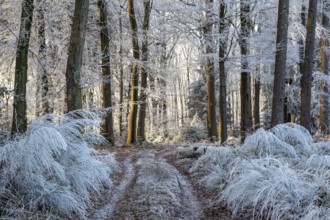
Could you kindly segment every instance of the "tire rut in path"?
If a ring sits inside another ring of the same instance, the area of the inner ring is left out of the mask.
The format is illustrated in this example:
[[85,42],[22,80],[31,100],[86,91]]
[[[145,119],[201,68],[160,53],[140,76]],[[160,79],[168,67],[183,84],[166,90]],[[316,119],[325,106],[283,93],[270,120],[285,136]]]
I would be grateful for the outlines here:
[[176,168],[176,167],[167,162],[166,160],[162,158],[166,164],[166,165],[176,176],[180,188],[182,192],[182,204],[186,211],[187,215],[185,219],[193,220],[202,219],[203,214],[202,211],[201,207],[195,195],[194,194],[193,188],[188,179],[179,172]]
[[136,176],[132,181],[126,194],[125,197],[117,207],[118,209],[114,216],[118,219],[172,219],[195,220],[202,219],[203,213],[192,186],[186,176],[182,175],[176,167],[172,165],[160,154],[154,150],[152,151],[143,151],[135,155],[136,163],[134,164]]
[[132,157],[128,157],[124,160],[123,165],[124,170],[123,168],[124,177],[120,180],[120,184],[117,186],[111,188],[111,193],[109,199],[109,201],[103,206],[99,209],[95,211],[93,216],[90,219],[100,220],[111,219],[112,216],[118,205],[120,200],[124,197],[126,191],[134,176],[134,167],[132,163]]
[[[136,180],[142,177],[139,175],[140,167],[141,166],[134,162],[145,157],[143,155],[154,155],[154,162],[169,171],[177,183],[177,188],[171,192],[177,194],[180,204],[175,210],[174,216],[169,213],[169,219],[177,219],[192,220],[203,219],[204,214],[200,204],[197,199],[196,193],[188,177],[180,173],[180,171],[163,157],[162,153],[154,149],[136,152],[127,157],[122,163],[123,171],[123,176],[110,190],[107,197],[107,202],[93,213],[88,219],[98,220],[117,219],[131,219],[135,217],[142,219],[142,217],[147,219],[154,218],[149,215],[150,209],[154,204],[145,205],[147,204],[139,204],[135,202],[136,196],[135,188],[138,187]],[[145,209],[144,216],[142,216],[134,210],[136,209],[140,209],[136,206],[143,205]],[[147,190],[150,195],[153,191]],[[170,205],[173,207],[175,204]]]

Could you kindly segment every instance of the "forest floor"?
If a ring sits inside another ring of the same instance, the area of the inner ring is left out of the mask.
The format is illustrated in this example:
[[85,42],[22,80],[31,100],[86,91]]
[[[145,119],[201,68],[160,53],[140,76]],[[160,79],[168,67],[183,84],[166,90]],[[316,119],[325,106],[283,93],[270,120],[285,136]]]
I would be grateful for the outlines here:
[[[214,192],[207,192],[198,184],[198,180],[190,175],[188,171],[192,164],[197,158],[197,154],[180,154],[181,148],[173,145],[174,146],[133,146],[113,147],[99,150],[105,153],[109,152],[116,153],[116,158],[120,165],[122,171],[112,174],[113,186],[109,191],[103,194],[90,212],[89,219],[96,219],[100,220],[111,219],[185,219],[189,220],[200,219],[232,219],[229,211],[223,205],[215,203]],[[235,219],[249,219],[244,216]]]

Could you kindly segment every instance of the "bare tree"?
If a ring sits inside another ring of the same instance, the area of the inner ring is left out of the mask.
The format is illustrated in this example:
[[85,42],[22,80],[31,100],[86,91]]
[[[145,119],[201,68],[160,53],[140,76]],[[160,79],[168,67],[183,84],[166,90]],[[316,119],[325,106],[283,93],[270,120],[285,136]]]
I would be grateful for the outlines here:
[[139,45],[138,41],[138,37],[137,33],[138,29],[135,15],[134,6],[134,0],[128,0],[128,12],[131,32],[131,36],[133,51],[133,58],[135,59],[133,62],[131,70],[132,70],[131,77],[131,82],[130,105],[130,109],[128,127],[128,135],[126,141],[127,145],[128,144],[136,143],[137,139],[136,137],[137,117],[137,113],[138,89],[139,78],[138,73],[138,66],[136,62],[140,59]]
[[103,134],[109,142],[113,145],[115,145],[115,142],[113,128],[112,100],[111,83],[110,55],[109,57],[110,52],[109,47],[110,44],[108,22],[108,12],[107,12],[105,0],[98,0],[97,4],[100,11],[100,19],[99,24],[101,29],[100,34],[101,41],[102,63],[102,74],[104,79],[102,91],[103,93],[103,106],[106,110],[106,115],[105,120],[103,124]]
[[[329,1],[322,1],[324,2],[322,19],[322,23],[323,27],[321,41],[321,58],[320,69],[324,76],[328,76],[329,74],[329,49],[326,49],[330,46],[328,38],[327,32],[330,28],[330,20],[327,14],[326,13],[330,11],[330,3],[327,2]],[[320,112],[319,131],[325,134],[329,134],[329,101],[328,103],[329,95],[329,90],[326,82],[322,81],[321,84],[320,108]]]
[[211,56],[213,52],[213,47],[212,42],[213,38],[212,36],[213,18],[213,14],[212,10],[213,6],[213,0],[206,0],[206,20],[203,29],[205,40],[206,63],[206,78],[207,100],[207,118],[208,136],[211,138],[217,136],[216,117],[216,113],[215,109],[216,105],[215,93],[215,89],[214,66],[214,62]]
[[[40,69],[40,73],[38,77],[40,77],[40,86],[38,83],[37,87],[41,89],[41,112],[37,113],[47,114],[52,112],[52,109],[50,105],[49,96],[49,86],[50,82],[49,77],[47,70],[46,63],[45,65],[46,59],[46,52],[47,50],[46,45],[45,24],[44,10],[45,10],[42,0],[38,0],[37,2],[39,6],[37,12],[37,19],[38,37],[39,51],[38,49],[39,57]],[[37,103],[37,104],[39,108],[39,103]]]
[[240,92],[241,106],[241,110],[240,137],[242,143],[246,136],[246,134],[252,126],[252,117],[251,94],[251,77],[248,68],[248,62],[247,58],[248,52],[248,39],[250,35],[250,3],[245,0],[240,0],[240,20],[241,24],[240,29],[240,38],[239,43],[240,41],[241,61],[241,71]]
[[89,0],[75,0],[75,6],[70,39],[68,57],[66,71],[66,90],[67,110],[68,112],[74,110],[82,108],[82,98],[80,81],[81,77],[82,60],[84,44],[85,44],[85,37],[87,26],[88,15],[89,5]]
[[149,53],[148,46],[148,33],[150,20],[150,16],[152,7],[152,0],[148,0],[144,2],[144,13],[143,28],[142,26],[143,32],[143,39],[141,51],[141,59],[143,63],[143,65],[141,68],[141,81],[140,102],[141,102],[139,112],[139,116],[137,133],[137,137],[140,142],[145,140],[145,122],[147,107],[147,96],[146,92],[147,86],[147,79],[148,73],[147,69],[148,53]]
[[315,32],[317,16],[317,6],[318,0],[309,0],[309,5],[307,23],[307,27],[306,25],[307,30],[305,48],[304,64],[303,64],[301,84],[301,118],[300,122],[302,126],[304,126],[307,130],[311,131],[311,87],[312,83],[313,63],[314,50],[315,38]]
[[[227,91],[226,87],[227,85],[226,81],[225,62],[225,44],[223,40],[220,40],[219,45],[219,76],[220,84],[219,105],[220,114],[219,127],[219,136],[221,139],[221,143],[225,142],[227,139],[227,101],[226,99],[227,95]],[[226,6],[224,0],[220,0],[220,6],[219,15],[220,19],[219,28],[219,35],[224,34],[226,26],[225,19],[225,10]]]
[[28,69],[28,58],[29,44],[31,32],[33,13],[34,7],[33,0],[23,0],[22,5],[21,20],[20,29],[17,48],[16,53],[15,76],[14,98],[13,109],[13,115],[11,135],[18,133],[24,133],[27,128],[27,118],[26,111],[27,107],[26,98],[27,71]]
[[272,109],[272,113],[271,126],[273,127],[278,124],[283,123],[284,119],[284,111],[285,89],[286,65],[287,51],[287,43],[288,39],[287,37],[288,33],[288,29],[289,21],[288,23],[289,11],[289,6],[290,0],[279,0],[278,10],[277,33],[276,46],[275,69],[274,77],[273,94]]

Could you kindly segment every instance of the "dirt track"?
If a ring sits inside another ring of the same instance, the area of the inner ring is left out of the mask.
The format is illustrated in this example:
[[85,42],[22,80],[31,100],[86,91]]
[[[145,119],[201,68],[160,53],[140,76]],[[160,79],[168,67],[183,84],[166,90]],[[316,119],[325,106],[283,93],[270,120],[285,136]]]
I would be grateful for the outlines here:
[[[192,181],[186,169],[193,160],[187,160],[185,165],[177,163],[176,153],[176,148],[170,148],[152,147],[148,148],[136,147],[116,147],[109,150],[117,153],[116,157],[120,164],[122,171],[121,173],[113,176],[113,186],[108,192],[103,195],[101,200],[95,207],[88,219],[106,220],[111,219],[183,219],[191,220],[206,219],[230,219],[223,209],[214,206],[209,196],[205,194],[195,181]],[[214,208],[221,212],[214,214]]]

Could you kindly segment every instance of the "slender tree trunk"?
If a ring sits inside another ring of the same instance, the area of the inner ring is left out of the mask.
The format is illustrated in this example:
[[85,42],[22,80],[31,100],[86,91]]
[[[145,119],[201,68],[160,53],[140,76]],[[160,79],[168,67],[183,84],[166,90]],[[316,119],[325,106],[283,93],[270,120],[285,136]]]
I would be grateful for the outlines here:
[[134,0],[128,0],[128,12],[130,25],[132,42],[133,52],[133,56],[134,60],[132,66],[131,88],[130,101],[130,109],[128,127],[128,134],[126,142],[128,144],[133,144],[137,142],[136,134],[137,122],[137,116],[138,110],[137,112],[138,90],[138,83],[139,79],[138,72],[138,66],[136,62],[138,61],[140,57],[138,40],[137,29],[137,24],[135,16],[134,7]]
[[21,22],[16,55],[15,74],[14,98],[13,109],[13,117],[11,134],[12,136],[18,133],[24,133],[27,128],[27,117],[26,112],[27,108],[26,101],[26,86],[27,82],[28,60],[28,54],[33,14],[34,7],[33,4],[33,0],[23,0],[22,5]]
[[[226,85],[227,85],[226,81],[225,64],[225,43],[221,40],[220,39],[219,46],[219,76],[220,84],[219,105],[220,118],[219,123],[219,136],[221,139],[221,143],[225,142],[227,139],[227,99],[226,101],[227,92]],[[225,8],[226,6],[224,0],[221,0],[220,5],[220,14],[219,12],[220,19],[219,34],[222,35],[224,34],[226,26],[225,21]]]
[[[161,78],[159,78],[159,85],[162,90],[163,96],[162,100],[159,103],[159,107],[162,125],[162,131],[164,139],[166,139],[168,136],[168,130],[167,125],[168,127],[167,120],[167,101],[166,92],[167,84],[165,80]],[[166,57],[164,61],[161,62],[164,62],[164,67],[166,67]],[[165,52],[166,50],[166,45],[165,47]]]
[[284,122],[284,116],[285,86],[286,68],[287,46],[288,25],[289,25],[288,21],[289,13],[289,0],[280,0],[279,3],[278,10],[277,33],[276,47],[275,68],[274,79],[273,92],[272,111],[271,128],[279,124]]
[[308,15],[307,24],[307,31],[305,47],[305,55],[301,83],[301,125],[305,127],[307,130],[311,131],[311,88],[312,82],[313,64],[314,52],[315,36],[315,32],[317,16],[317,6],[318,0],[310,0],[309,3]]
[[254,107],[253,111],[254,123],[254,129],[256,130],[260,128],[260,95],[261,87],[260,78],[256,78],[255,81],[254,86],[254,90],[255,94],[254,95]]
[[[330,4],[325,1],[324,2],[324,8],[327,8],[323,10],[322,22],[323,28],[321,42],[321,60],[320,69],[322,73],[323,73],[325,77],[328,77],[329,73],[329,51],[327,48],[330,46],[328,38],[326,31],[330,29],[330,20],[326,13],[330,11]],[[320,110],[320,112],[319,131],[324,134],[329,134],[329,101],[328,103],[329,95],[329,90],[326,82],[322,81],[321,84]]]
[[[299,40],[299,69],[301,74],[303,73],[304,57],[304,41],[302,36]],[[306,8],[303,4],[302,6],[300,15],[301,21],[301,23],[305,28],[306,24]]]
[[104,137],[113,145],[115,145],[113,126],[112,102],[111,79],[110,59],[110,55],[109,44],[110,46],[108,23],[108,12],[107,12],[105,0],[97,0],[97,4],[100,11],[100,19],[99,23],[100,27],[101,49],[102,57],[102,73],[104,82],[103,83],[102,94],[103,92],[103,106],[106,110],[106,116],[102,125]]
[[241,0],[240,5],[240,15],[241,27],[240,40],[241,62],[241,80],[240,84],[241,108],[241,117],[240,128],[241,126],[240,135],[240,142],[244,142],[247,133],[252,126],[252,117],[251,94],[251,79],[249,70],[247,57],[248,53],[248,39],[250,35],[250,7],[249,3],[245,0]]
[[81,76],[82,61],[83,51],[85,41],[85,37],[87,26],[88,15],[89,5],[89,0],[75,0],[75,7],[70,39],[68,56],[66,72],[66,90],[67,110],[68,112],[74,110],[82,108],[82,94],[80,82]]
[[205,40],[206,54],[207,58],[206,59],[206,76],[207,102],[207,119],[208,135],[212,142],[213,138],[217,136],[216,117],[216,113],[215,109],[216,105],[215,94],[215,87],[214,68],[213,57],[212,59],[211,54],[213,54],[213,50],[212,41],[213,40],[212,33],[212,27],[213,19],[212,21],[213,16],[212,14],[213,0],[206,0],[206,20],[205,24],[203,28]]
[[140,105],[139,116],[137,134],[138,141],[141,142],[145,140],[146,139],[145,134],[145,122],[147,107],[147,96],[146,92],[147,86],[147,77],[148,73],[147,70],[148,52],[149,54],[148,45],[148,38],[149,24],[152,5],[151,1],[149,0],[144,2],[144,12],[145,10],[143,25],[142,30],[143,28],[143,39],[141,51],[141,56],[143,64],[142,68],[141,69],[141,83],[140,100],[141,104]]
[[123,105],[124,93],[124,81],[123,77],[124,73],[123,64],[123,43],[122,24],[122,20],[120,16],[119,20],[120,34],[120,46],[119,53],[120,59],[119,63],[120,67],[120,74],[119,85],[120,89],[119,102],[119,119],[118,123],[119,129],[119,136],[121,136],[123,132],[124,128],[123,127],[123,115],[124,109]]
[[52,112],[52,107],[51,109],[49,98],[50,100],[49,93],[49,78],[45,63],[46,59],[46,45],[45,26],[44,9],[43,4],[41,0],[38,0],[39,8],[37,11],[38,29],[39,52],[39,54],[41,65],[41,94],[42,110],[43,114],[48,114]]

